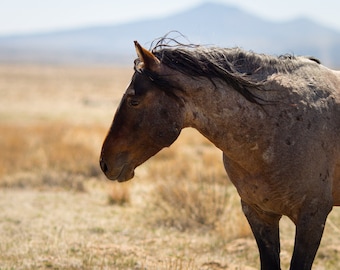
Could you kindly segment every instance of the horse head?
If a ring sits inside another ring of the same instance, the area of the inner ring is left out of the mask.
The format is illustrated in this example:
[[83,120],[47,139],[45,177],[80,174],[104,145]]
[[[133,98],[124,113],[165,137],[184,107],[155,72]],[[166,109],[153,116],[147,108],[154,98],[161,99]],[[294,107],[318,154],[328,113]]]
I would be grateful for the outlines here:
[[103,144],[101,153],[100,162],[101,168],[107,177],[112,180],[125,181],[131,179],[134,175],[134,169],[161,150],[162,148],[170,146],[178,137],[183,126],[183,104],[177,96],[165,86],[160,83],[164,70],[160,60],[151,52],[142,47],[139,43],[135,41],[135,46],[138,58],[135,62],[135,72],[115,114],[111,127]]

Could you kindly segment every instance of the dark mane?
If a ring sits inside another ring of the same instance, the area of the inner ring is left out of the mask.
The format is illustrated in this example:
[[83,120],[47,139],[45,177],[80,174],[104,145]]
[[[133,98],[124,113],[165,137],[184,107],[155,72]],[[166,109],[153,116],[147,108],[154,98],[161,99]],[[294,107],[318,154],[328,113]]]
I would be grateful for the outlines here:
[[[229,48],[207,47],[195,45],[184,45],[177,42],[172,46],[168,45],[169,39],[160,39],[152,49],[153,54],[165,65],[170,68],[192,77],[199,76],[203,76],[209,79],[214,83],[214,79],[220,79],[231,85],[248,100],[254,103],[262,103],[267,101],[254,94],[255,90],[261,90],[263,85],[268,77],[275,73],[286,73],[293,70],[306,63],[300,59],[305,57],[296,57],[292,55],[286,55],[277,57],[246,51],[239,48]],[[313,58],[310,58],[310,63],[319,62]],[[158,77],[156,81],[165,79]],[[152,73],[147,76],[152,77]],[[164,86],[167,83],[163,82]]]

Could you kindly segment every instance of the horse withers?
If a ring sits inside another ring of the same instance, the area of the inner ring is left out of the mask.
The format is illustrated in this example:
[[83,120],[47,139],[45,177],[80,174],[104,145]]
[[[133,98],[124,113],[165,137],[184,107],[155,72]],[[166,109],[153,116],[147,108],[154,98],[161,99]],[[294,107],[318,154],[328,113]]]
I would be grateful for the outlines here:
[[279,222],[282,215],[288,216],[296,225],[295,244],[290,269],[295,270],[311,269],[323,232],[327,217],[333,206],[340,205],[340,159],[339,155],[340,133],[340,74],[323,66],[314,59],[306,57],[285,56],[277,57],[252,53],[237,48],[229,49],[195,46],[165,46],[166,40],[162,40],[150,51],[135,42],[138,57],[134,64],[135,73],[122,99],[102,148],[99,166],[110,180],[126,181],[134,177],[134,169],[162,149],[171,145],[186,126],[195,128],[223,152],[223,160],[227,174],[239,193],[243,211],[253,231],[260,253],[261,269],[280,270],[280,255]]

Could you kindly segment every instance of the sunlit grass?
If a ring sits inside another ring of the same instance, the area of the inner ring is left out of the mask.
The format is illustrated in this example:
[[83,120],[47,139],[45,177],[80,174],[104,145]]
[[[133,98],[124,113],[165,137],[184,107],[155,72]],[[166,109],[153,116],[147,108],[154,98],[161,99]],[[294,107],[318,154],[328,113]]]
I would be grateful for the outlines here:
[[56,123],[25,125],[0,125],[0,145],[1,149],[0,162],[0,175],[2,179],[0,182],[0,186],[5,187],[34,187],[47,185],[56,186],[61,186],[65,185],[68,187],[74,185],[64,180],[70,176],[77,176],[90,177],[102,175],[98,166],[100,144],[93,141],[90,137],[103,137],[105,133],[104,129],[98,126],[73,126],[69,124],[55,122]]

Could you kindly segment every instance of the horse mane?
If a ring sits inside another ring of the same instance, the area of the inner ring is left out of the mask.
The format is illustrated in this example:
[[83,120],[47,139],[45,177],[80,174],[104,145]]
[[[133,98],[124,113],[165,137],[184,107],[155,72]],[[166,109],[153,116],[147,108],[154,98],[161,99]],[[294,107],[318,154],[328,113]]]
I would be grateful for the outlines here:
[[[170,68],[192,77],[199,76],[206,77],[214,84],[214,79],[220,79],[224,81],[245,97],[248,101],[259,104],[265,102],[262,98],[256,95],[254,90],[264,91],[263,87],[268,77],[275,73],[288,73],[307,63],[301,59],[311,59],[310,63],[320,63],[318,59],[313,58],[299,57],[292,55],[273,56],[246,51],[240,48],[229,48],[209,47],[192,44],[183,44],[175,40],[165,37],[158,40],[157,44],[150,50],[162,63]],[[165,85],[164,78],[157,77],[152,80],[158,81]],[[147,74],[151,78],[153,74]],[[170,45],[171,41],[175,45]]]

